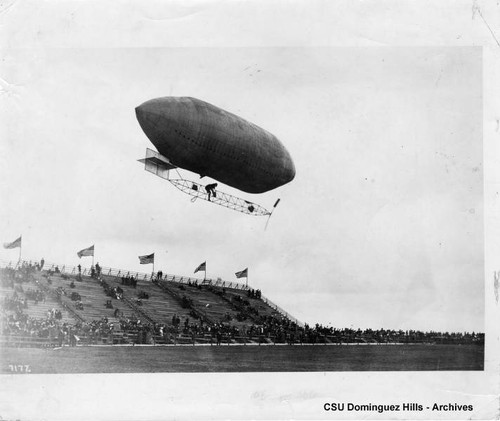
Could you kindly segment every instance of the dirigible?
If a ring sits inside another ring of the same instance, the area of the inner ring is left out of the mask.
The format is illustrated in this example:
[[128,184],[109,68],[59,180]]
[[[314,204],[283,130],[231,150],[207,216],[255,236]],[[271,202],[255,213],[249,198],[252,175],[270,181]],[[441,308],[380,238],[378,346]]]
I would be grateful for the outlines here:
[[145,159],[139,160],[146,164],[145,169],[168,180],[178,188],[196,198],[201,198],[235,210],[254,215],[269,215],[273,213],[252,202],[229,195],[216,190],[217,183],[204,185],[181,178],[172,179],[169,174],[170,170],[180,168],[199,174],[202,178],[206,176],[247,193],[263,193],[281,186],[293,180],[295,173],[295,166],[288,151],[276,136],[248,121],[229,112],[203,101],[188,97],[163,97],[147,101],[136,108],[136,116],[141,127],[158,152],[148,149]]

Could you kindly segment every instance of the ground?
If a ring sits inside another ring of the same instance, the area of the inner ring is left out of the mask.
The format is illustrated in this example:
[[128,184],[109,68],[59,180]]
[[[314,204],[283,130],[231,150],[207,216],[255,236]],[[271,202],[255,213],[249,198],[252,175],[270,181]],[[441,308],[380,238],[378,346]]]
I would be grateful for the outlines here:
[[0,349],[1,374],[5,374],[13,372],[22,373],[26,371],[33,373],[120,373],[143,372],[223,372],[342,371],[414,371],[437,370],[484,370],[484,347],[475,345],[348,345],[338,346],[333,345],[297,346],[226,346],[107,346],[48,348],[6,348]]

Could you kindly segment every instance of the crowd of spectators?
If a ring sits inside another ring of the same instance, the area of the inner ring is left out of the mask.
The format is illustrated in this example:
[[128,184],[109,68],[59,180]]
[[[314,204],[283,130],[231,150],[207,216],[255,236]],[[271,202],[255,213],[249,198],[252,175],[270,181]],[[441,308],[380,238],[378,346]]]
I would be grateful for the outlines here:
[[248,297],[251,298],[260,299],[261,297],[261,293],[260,289],[255,290],[253,289],[248,289],[247,294]]
[[2,302],[2,309],[9,311],[19,312],[20,310],[22,313],[22,309],[27,308],[28,304],[26,299],[20,299],[17,295],[15,291],[12,297],[4,296]]
[[28,263],[24,262],[16,268],[9,267],[1,269],[1,285],[5,287],[15,288],[15,283],[21,284],[24,282],[31,282],[34,278],[34,274],[37,269],[38,263],[36,267],[30,262]]
[[[244,298],[240,295],[235,295],[230,298],[232,299],[227,298],[222,296],[230,304],[232,308],[236,313],[236,318],[239,322],[243,322],[247,320],[255,320],[259,315],[259,311],[251,304],[249,300]],[[253,298],[256,298],[254,294]]]
[[134,288],[136,288],[138,280],[136,275],[136,277],[135,277],[128,275],[126,276],[121,277],[121,284],[127,286],[131,286]]
[[38,289],[35,290],[31,288],[28,289],[28,290],[24,292],[25,295],[28,300],[32,300],[36,304],[39,302],[45,302],[46,300],[44,292]]
[[[101,274],[102,268],[99,264],[97,262],[95,266],[92,265],[90,270],[91,278],[99,279],[97,278],[99,278]],[[79,271],[81,274],[81,267],[79,264]]]
[[17,312],[12,314],[0,314],[2,336],[19,336],[32,338],[45,339],[52,343],[62,345],[66,338],[73,344],[73,339],[69,340],[70,333],[74,332],[74,328],[66,323],[62,323],[56,318],[39,319],[33,318],[21,312]]
[[201,290],[202,288],[202,284],[197,282],[199,281],[197,280],[193,281],[193,282],[190,280],[188,280],[187,285],[190,286],[194,287]]
[[100,278],[99,277],[99,282],[101,286],[102,286],[104,290],[106,295],[110,297],[115,299],[122,300],[123,298],[123,290],[120,286],[114,287],[110,286],[104,279]]
[[[127,318],[119,311],[115,310],[115,323],[111,322],[105,317],[99,320],[85,321],[81,320],[74,323],[63,323],[61,310],[57,308],[48,309],[45,318],[34,318],[27,315],[28,303],[33,301],[35,305],[46,300],[46,295],[50,288],[39,289],[42,285],[34,277],[35,272],[40,270],[43,264],[24,263],[18,267],[0,269],[0,280],[3,288],[13,288],[12,294],[4,295],[0,302],[1,330],[3,335],[17,335],[48,339],[51,342],[74,345],[84,337],[86,343],[98,343],[105,339],[109,344],[118,339],[134,343],[175,342],[181,335],[196,341],[209,340],[217,344],[233,341],[257,341],[261,343],[330,343],[334,344],[353,343],[366,343],[383,344],[387,343],[458,344],[484,344],[484,334],[475,332],[443,332],[411,330],[367,329],[338,328],[316,324],[312,326],[298,324],[276,311],[271,314],[259,314],[255,305],[256,301],[261,299],[261,290],[247,290],[247,297],[231,293],[226,294],[226,290],[203,284],[203,289],[207,289],[223,297],[232,304],[232,314],[228,311],[220,315],[220,320],[212,322],[205,318],[199,311],[195,311],[195,303],[187,294],[180,297],[183,308],[192,310],[186,318],[176,314],[172,317],[171,323],[145,323],[138,318]],[[123,299],[123,288],[110,285],[99,275],[98,280],[104,291],[112,299]],[[138,279],[129,276],[121,278],[122,284],[136,287]],[[53,291],[58,296],[67,295],[63,288],[59,287]],[[190,281],[186,286],[201,289],[202,285]],[[141,289],[139,298],[146,299],[148,294]],[[71,298],[81,303],[81,298],[72,292]],[[22,287],[29,282],[37,287]],[[43,276],[49,279],[50,274],[44,272]]]

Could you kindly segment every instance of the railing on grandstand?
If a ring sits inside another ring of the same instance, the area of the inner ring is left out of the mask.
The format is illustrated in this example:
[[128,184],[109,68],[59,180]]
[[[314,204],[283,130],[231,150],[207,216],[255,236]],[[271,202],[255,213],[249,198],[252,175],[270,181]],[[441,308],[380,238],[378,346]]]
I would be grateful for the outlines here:
[[[219,278],[215,280],[213,279],[204,279],[184,276],[165,274],[162,279],[165,281],[181,284],[196,283],[203,285],[210,285],[216,287],[245,291],[252,289],[250,286],[231,281],[225,281]],[[145,281],[154,279],[156,275],[154,272],[149,274],[141,272],[105,267],[101,267],[101,274],[106,276],[123,277],[133,277],[139,280]],[[57,266],[62,274],[78,275],[78,266],[60,265],[53,263],[45,262],[43,270],[54,270]],[[294,322],[299,326],[303,327],[304,323],[301,322],[263,295],[261,295],[261,300],[283,316]],[[11,262],[0,261],[3,267],[16,267],[25,263],[33,263],[39,261],[33,261],[23,260],[19,262]],[[91,272],[90,268],[82,268],[81,276],[90,276]]]

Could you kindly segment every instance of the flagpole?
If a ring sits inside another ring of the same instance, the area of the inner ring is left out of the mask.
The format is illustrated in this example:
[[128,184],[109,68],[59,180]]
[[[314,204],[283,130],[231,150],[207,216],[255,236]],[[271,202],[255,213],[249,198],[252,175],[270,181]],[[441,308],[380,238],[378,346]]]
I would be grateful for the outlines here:
[[206,275],[206,263],[205,261],[205,266],[204,275],[205,273],[204,277],[204,281],[206,281],[207,276]]
[[20,250],[18,264],[21,262],[22,246],[22,239],[21,237]]

